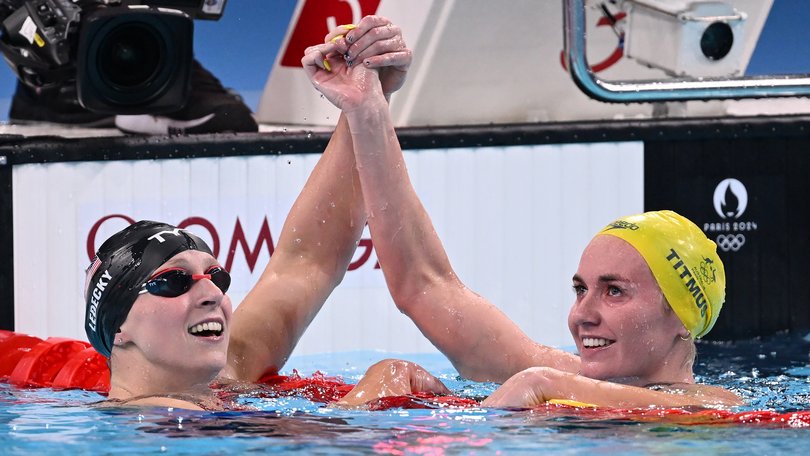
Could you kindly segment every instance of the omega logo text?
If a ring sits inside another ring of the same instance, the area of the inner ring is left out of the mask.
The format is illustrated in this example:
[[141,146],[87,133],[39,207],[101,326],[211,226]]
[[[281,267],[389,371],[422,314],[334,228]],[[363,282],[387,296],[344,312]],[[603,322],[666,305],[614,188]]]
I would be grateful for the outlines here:
[[[260,255],[264,249],[270,257],[274,254],[275,245],[266,215],[260,225],[257,238],[251,247],[241,221],[237,216],[232,232],[223,264],[226,270],[231,270],[237,258],[244,258],[249,271],[252,273],[256,267]],[[164,242],[163,236],[168,234],[179,235],[179,230],[187,230],[190,226],[199,227],[191,231],[200,236],[207,232],[211,240],[209,244],[215,258],[220,258],[222,244],[220,234],[222,230],[217,228],[211,221],[203,217],[192,216],[184,219],[177,225],[177,230],[169,230],[158,233],[148,238]],[[111,214],[102,217],[92,225],[88,233],[86,243],[86,252],[91,261],[95,254],[98,232],[105,223],[116,220],[122,221],[130,224],[136,223],[134,219],[124,214]],[[358,251],[353,262],[349,264],[348,271],[356,270],[366,264],[370,258],[373,247],[371,239],[361,239],[358,243]],[[379,263],[375,262],[373,269],[380,269]]]

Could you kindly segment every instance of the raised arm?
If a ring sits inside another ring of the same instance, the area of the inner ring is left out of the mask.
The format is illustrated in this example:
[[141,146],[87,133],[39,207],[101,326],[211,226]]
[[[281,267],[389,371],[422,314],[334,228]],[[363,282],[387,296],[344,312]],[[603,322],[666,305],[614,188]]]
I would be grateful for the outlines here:
[[[265,372],[276,371],[282,367],[299,339],[332,291],[342,280],[366,222],[365,210],[353,152],[353,144],[346,117],[341,115],[331,139],[287,217],[273,255],[258,282],[235,312],[232,320],[228,364],[224,376],[254,382]],[[363,51],[362,57],[373,56],[386,67],[389,94],[401,86],[408,67],[398,65],[403,46],[399,30],[387,27],[390,22],[370,17],[362,20],[358,26],[341,26],[326,35],[325,44],[311,47],[302,61],[305,67],[312,66],[319,55],[321,66],[325,54],[338,51],[344,64],[343,54]]]
[[241,380],[256,381],[264,372],[280,369],[303,333],[331,292],[340,282],[348,266],[365,223],[365,214],[351,150],[352,145],[345,119],[341,117],[330,141],[286,219],[273,254],[263,274],[234,313],[232,320],[227,375]]
[[373,240],[389,288],[397,306],[415,322],[425,336],[447,356],[462,375],[477,380],[503,381],[527,367],[541,365],[576,372],[579,364],[577,356],[534,343],[508,318],[488,301],[464,286],[454,272],[431,222],[411,184],[382,89],[372,69],[376,66],[373,61],[361,66],[332,68],[331,73],[318,64],[311,67],[313,84],[344,112],[349,124]]

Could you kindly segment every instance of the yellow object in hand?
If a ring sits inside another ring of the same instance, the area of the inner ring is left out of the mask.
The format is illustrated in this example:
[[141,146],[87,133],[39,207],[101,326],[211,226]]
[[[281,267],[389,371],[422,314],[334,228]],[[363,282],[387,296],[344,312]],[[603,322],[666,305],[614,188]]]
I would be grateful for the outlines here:
[[593,404],[586,403],[573,400],[563,399],[552,399],[546,402],[549,404],[562,405],[580,408],[596,408],[597,406]]

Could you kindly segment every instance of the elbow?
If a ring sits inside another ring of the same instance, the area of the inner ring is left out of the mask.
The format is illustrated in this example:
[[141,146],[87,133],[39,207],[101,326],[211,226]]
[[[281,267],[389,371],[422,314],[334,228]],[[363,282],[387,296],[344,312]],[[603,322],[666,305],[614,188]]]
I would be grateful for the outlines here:
[[389,289],[390,293],[397,309],[402,313],[406,315],[410,316],[413,310],[419,306],[414,302],[413,294],[409,293],[405,293],[401,291],[396,291],[390,288]]
[[329,279],[330,284],[333,289],[340,285],[349,270],[354,269],[351,262],[354,250],[350,252],[346,252],[338,255],[337,261],[336,261],[328,266],[324,265],[325,267],[321,268],[322,273],[326,275]]
[[410,316],[421,307],[428,305],[425,298],[429,295],[429,290],[434,289],[435,285],[428,280],[409,280],[405,279],[391,280],[387,280],[390,294],[398,310],[404,314]]
[[498,372],[494,371],[491,365],[482,365],[462,364],[460,361],[452,364],[461,377],[476,382],[487,382],[502,383],[509,379],[509,375],[502,375]]
[[451,270],[445,273],[425,272],[410,275],[400,273],[386,274],[386,279],[389,291],[396,306],[401,312],[409,316],[427,306],[435,306],[442,296],[447,296],[448,290],[454,287],[464,288]]
[[399,311],[409,316],[411,310],[418,306],[416,302],[419,298],[423,285],[420,284],[421,281],[406,277],[402,274],[398,273],[389,274],[385,273],[386,282],[390,295]]
[[467,366],[459,365],[454,365],[454,367],[458,372],[461,377],[475,382],[490,382],[495,381],[500,383],[500,379],[496,380],[493,379],[489,376],[479,369],[472,368]]
[[342,268],[337,268],[330,274],[331,282],[330,280],[331,289],[334,290],[337,286],[341,284],[346,274],[348,267]]

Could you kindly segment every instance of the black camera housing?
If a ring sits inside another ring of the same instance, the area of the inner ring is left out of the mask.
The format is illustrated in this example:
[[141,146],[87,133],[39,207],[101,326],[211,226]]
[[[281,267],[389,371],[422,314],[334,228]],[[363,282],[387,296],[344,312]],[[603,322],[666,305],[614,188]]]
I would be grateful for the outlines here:
[[120,0],[120,3],[124,6],[142,5],[179,10],[187,14],[194,19],[217,20],[222,16],[226,4],[226,0]]
[[66,79],[72,77],[72,47],[69,38],[76,35],[81,15],[80,7],[66,0],[33,0],[22,3],[16,10],[8,3],[2,5],[7,16],[2,18],[2,29],[3,35],[0,41],[0,50],[8,64],[23,83],[35,88],[49,89]]
[[227,0],[0,0],[1,31],[0,52],[21,81],[38,92],[45,93],[75,83],[79,101],[87,110],[113,114],[146,114],[172,111],[182,108],[190,94],[190,77],[193,58],[193,19],[218,20],[222,15]]
[[86,17],[82,24],[76,61],[76,81],[79,102],[87,109],[98,112],[107,112],[115,114],[137,114],[165,112],[178,109],[184,105],[190,93],[190,75],[193,56],[193,20],[183,12],[166,12],[151,8],[122,11],[112,8],[104,8],[97,11]]

